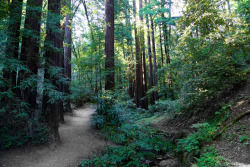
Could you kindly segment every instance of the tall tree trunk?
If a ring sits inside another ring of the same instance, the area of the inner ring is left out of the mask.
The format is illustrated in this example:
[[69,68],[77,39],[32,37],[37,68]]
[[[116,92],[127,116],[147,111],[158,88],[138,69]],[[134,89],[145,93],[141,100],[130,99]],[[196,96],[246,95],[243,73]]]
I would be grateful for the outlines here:
[[[164,48],[166,57],[166,61],[168,65],[170,62],[169,54],[168,41],[168,36],[167,27],[167,23],[163,22],[162,25],[163,23],[163,29],[164,43]],[[161,7],[164,8],[164,2],[165,4],[164,0],[161,0]],[[165,17],[163,11],[161,14],[162,19],[163,18]],[[171,20],[171,15],[170,18]]]
[[[58,67],[60,67],[59,59],[62,54],[61,41],[62,35],[60,31],[60,20],[61,0],[48,0],[48,11],[49,11],[47,19],[47,30],[46,28],[47,35],[45,40],[45,44],[46,50],[44,57],[45,57],[45,69],[44,80],[49,82],[57,89],[52,91],[59,91],[59,84],[57,83],[59,79],[57,75],[53,75],[51,72],[51,68]],[[44,90],[43,103],[43,111],[48,124],[55,141],[60,141],[60,138],[58,130],[59,115],[60,111],[58,109],[58,100],[54,100],[50,99],[49,94],[51,90],[47,89]]]
[[[102,64],[100,60],[99,65],[99,78],[100,76],[99,83],[99,87],[101,93],[102,91]],[[101,40],[100,35],[99,33],[98,40],[99,40],[98,45],[98,50],[100,56],[101,54]]]
[[[172,77],[170,71],[169,72],[168,80],[169,88],[173,87],[172,86]],[[169,7],[169,19],[172,20],[171,10],[172,8],[172,0],[170,0]],[[171,39],[171,24],[169,24],[169,28],[168,41],[172,40]],[[170,49],[170,45],[168,45],[168,60],[169,58],[168,62],[167,60],[168,64],[170,64],[170,55],[169,51]],[[198,37],[198,34],[197,35]]]
[[163,32],[164,38],[164,47],[166,58],[166,63],[169,64],[170,64],[169,50],[168,45],[168,36],[166,23],[163,23],[163,30],[164,34]]
[[[153,73],[154,83],[154,87],[157,87],[158,83],[157,76],[157,71],[156,56],[155,44],[154,29],[154,25],[152,16],[150,16],[151,20],[151,27],[152,41],[153,55],[154,69]],[[157,101],[159,99],[158,95],[158,91],[156,90],[154,93],[155,100]]]
[[[136,23],[136,21],[134,21],[135,31],[135,37],[136,53],[136,89],[135,98],[136,98],[135,100],[137,107],[142,107],[142,77],[141,73],[142,74],[141,58],[140,47],[140,40],[138,34]],[[134,19],[136,20],[136,5],[135,0],[133,0]]]
[[105,22],[106,22],[105,39],[105,54],[106,58],[105,63],[105,69],[107,73],[105,84],[105,88],[106,90],[110,90],[114,88],[115,87],[115,83],[114,60],[114,0],[106,0],[105,7],[105,13],[106,17]]
[[[143,104],[142,108],[147,109],[148,109],[148,98],[146,97],[147,89],[147,77],[146,72],[147,74],[146,66],[145,49],[145,45],[144,32],[143,23],[144,25],[143,19],[143,15],[140,15],[140,41],[142,52],[142,70],[143,68],[142,73],[143,71],[142,80],[142,89],[143,87],[142,95],[143,99],[144,97]],[[143,9],[142,8],[142,0],[140,0],[139,3],[139,10]]]
[[[60,27],[61,29],[61,34],[59,44],[59,48],[62,48],[62,51],[60,51],[60,54],[57,59],[57,66],[61,68],[63,70],[60,70],[60,74],[62,77],[66,77],[64,75],[65,71],[64,64],[64,53],[63,49],[65,33],[65,21],[64,24]],[[59,101],[57,105],[57,108],[59,112],[59,120],[62,124],[63,123],[65,122],[64,117],[64,101],[63,99],[59,99]],[[58,86],[59,92],[63,94],[65,91],[65,83],[63,82],[59,82],[59,88]],[[62,2],[61,6],[65,6],[65,4],[66,3]],[[62,16],[62,11],[61,14]]]
[[[159,41],[160,39],[159,43],[160,41],[160,46],[161,60],[161,65],[163,69],[164,65],[164,59],[163,55],[162,40],[162,31],[161,24],[159,24],[159,30],[160,36]],[[163,70],[162,74],[163,84],[165,87],[165,70]]]
[[[20,59],[27,67],[29,71],[30,72],[26,72],[22,69],[19,73],[18,81],[19,87],[22,82],[23,82],[29,77],[33,76],[37,79],[38,72],[39,50],[40,34],[41,24],[41,20],[42,6],[43,0],[28,0],[27,3],[26,17],[24,27],[24,31],[22,41],[22,47],[21,52]],[[24,90],[22,90],[18,89],[19,98],[20,97],[25,101],[23,102],[29,103],[30,107],[34,110],[36,106],[37,86],[37,80],[34,80],[32,84],[33,86],[28,85]]]
[[[65,92],[68,96],[70,94],[69,83],[70,85],[71,79],[71,73],[72,69],[71,65],[72,53],[72,37],[71,24],[72,20],[71,7],[71,0],[66,0],[66,6],[70,9],[67,11],[71,11],[66,14],[65,27],[65,39],[64,56],[64,75],[65,77],[68,81],[69,82],[64,85],[65,87]],[[65,111],[68,112],[72,112],[71,106],[70,103],[70,98],[67,98],[65,101]]]
[[[150,32],[150,28],[149,23],[148,14],[146,15],[147,31],[147,39],[148,47],[149,67],[149,89],[153,89],[152,88],[154,84],[153,83],[153,74],[152,59],[151,45]],[[150,102],[152,106],[155,102],[154,96],[154,92],[151,92],[150,95]],[[147,4],[147,0],[145,0],[145,4]]]
[[[128,49],[127,53],[129,65],[128,66],[128,92],[131,98],[134,98],[133,85],[133,70],[132,65],[133,55],[132,40],[129,38],[127,38],[127,45]],[[132,36],[132,32],[130,26],[131,28],[130,17],[128,14],[129,11],[128,8],[126,8],[125,13],[126,21],[126,25],[129,29],[129,35]]]
[[[22,8],[23,0],[12,0],[9,7],[10,9],[10,13],[8,27],[8,31],[7,48],[5,54],[7,60],[16,59],[17,61],[18,57],[19,47],[19,42],[20,30],[21,20]],[[9,88],[13,89],[16,85],[17,67],[11,67],[11,62],[8,62],[3,70],[3,77],[6,81],[7,82],[5,86],[3,87],[3,91],[7,91],[8,87]]]

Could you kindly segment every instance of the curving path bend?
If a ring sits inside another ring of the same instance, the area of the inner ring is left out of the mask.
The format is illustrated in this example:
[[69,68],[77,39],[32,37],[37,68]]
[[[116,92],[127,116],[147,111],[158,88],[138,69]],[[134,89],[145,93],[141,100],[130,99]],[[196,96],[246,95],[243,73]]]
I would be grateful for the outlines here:
[[0,167],[63,167],[72,167],[77,166],[78,162],[82,159],[92,155],[93,153],[98,152],[103,149],[108,143],[104,140],[100,139],[95,133],[95,132],[90,126],[90,118],[91,114],[93,114],[95,110],[94,106],[90,104],[87,104],[82,108],[75,110],[73,116],[65,116],[65,124],[60,125],[59,132],[61,137],[62,143],[58,145],[41,146],[33,147],[22,148],[14,150],[11,150],[0,153]]

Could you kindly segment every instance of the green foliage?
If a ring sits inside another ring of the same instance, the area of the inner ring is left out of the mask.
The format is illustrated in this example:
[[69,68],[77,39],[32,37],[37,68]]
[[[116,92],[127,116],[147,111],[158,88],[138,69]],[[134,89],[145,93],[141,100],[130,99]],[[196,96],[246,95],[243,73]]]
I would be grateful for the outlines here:
[[[39,144],[47,142],[49,138],[49,132],[46,126],[42,121],[37,121],[40,116],[36,115],[35,111],[30,111],[27,105],[15,98],[12,98],[11,102],[17,105],[8,105],[4,107],[1,108],[0,113],[0,149],[8,149],[12,147],[15,147],[24,145],[28,143],[35,144]],[[15,101],[13,100],[16,99]]]
[[102,131],[103,135],[109,140],[122,145],[123,146],[111,147],[107,148],[102,156],[93,158],[91,161],[87,160],[80,163],[81,166],[92,166],[90,165],[99,166],[147,166],[142,162],[147,158],[154,157],[154,152],[172,150],[173,146],[168,142],[162,139],[162,135],[157,132],[153,129],[147,126],[134,124],[124,124],[120,127],[116,128],[109,127]]
[[[96,166],[117,166],[128,166],[126,167],[133,166],[140,166],[140,161],[138,161],[142,158],[140,154],[138,155],[136,151],[133,148],[125,146],[120,146],[122,147],[111,147],[107,149],[107,153],[100,158],[94,158],[93,161],[94,161]],[[113,156],[110,156],[111,155]]]
[[249,12],[250,5],[249,1],[245,0],[239,0],[238,3],[237,10],[240,16],[244,18],[247,22],[248,24],[250,21],[250,10]]
[[202,123],[204,124],[197,124],[194,126],[192,127],[197,127],[198,129],[198,131],[194,133],[189,135],[185,138],[183,139],[179,139],[177,145],[177,152],[181,152],[180,151],[184,152],[185,160],[186,161],[192,161],[194,156],[198,156],[205,142],[209,142],[212,141],[212,137],[216,131],[217,129],[217,128],[212,126],[207,123]]
[[114,166],[112,167],[118,166],[122,166],[131,167],[138,166],[146,167],[147,165],[142,164],[143,156],[134,150],[134,148],[125,146],[120,146],[118,147],[109,147],[105,150],[105,154],[101,157],[94,157],[92,161],[87,160],[80,163],[80,166],[85,167],[93,165],[98,167],[109,166]]
[[70,98],[72,103],[77,107],[79,107],[83,105],[84,103],[89,102],[93,102],[94,100],[94,94],[91,90],[84,86],[81,82],[75,81],[73,81],[70,86],[70,89],[71,93],[68,98]]
[[239,123],[238,124],[234,124],[236,125],[231,129],[233,131],[231,132],[227,132],[223,135],[224,139],[225,139],[231,142],[242,143],[244,145],[248,145],[250,141],[250,133],[247,129],[246,125]]
[[[246,31],[239,28],[243,23],[237,19],[234,25],[228,25],[228,20],[233,19],[221,11],[216,0],[212,3],[208,0],[202,0],[197,4],[193,1],[188,1],[186,5],[186,9],[184,12],[184,16],[178,21],[178,32],[182,35],[178,40],[175,52],[173,54],[177,57],[172,58],[171,68],[177,72],[174,77],[174,90],[178,97],[179,103],[184,107],[180,110],[192,112],[193,109],[203,106],[213,98],[227,89],[232,85],[238,84],[244,80],[245,76],[241,74],[237,68],[244,64],[247,53],[245,52],[246,48],[242,42],[247,40]],[[240,32],[246,35],[239,35],[238,32]]]
[[230,114],[229,110],[232,106],[232,104],[230,103],[228,104],[226,104],[221,107],[221,109],[216,112],[215,113],[218,123],[218,125],[222,125],[220,124],[225,121],[229,118]]
[[211,147],[206,147],[203,149],[201,154],[199,158],[195,158],[196,162],[197,160],[196,166],[201,167],[224,167],[228,166],[228,164],[224,158],[219,155],[219,154],[214,147],[210,146]]
[[[184,161],[188,162],[192,162],[194,158],[199,156],[202,152],[203,146],[207,143],[212,142],[214,135],[216,135],[221,124],[227,120],[229,116],[229,108],[231,108],[231,103],[222,106],[208,122],[202,123],[193,124],[192,127],[197,129],[197,131],[193,133],[188,135],[186,138],[180,139],[178,140],[176,152],[182,152],[184,155]],[[215,152],[211,152],[211,154],[215,154]],[[203,156],[208,156],[207,154]],[[206,158],[208,157],[204,157],[202,158]],[[201,160],[202,162],[203,164],[203,160]]]
[[[143,163],[147,158],[151,158],[155,156],[154,154],[158,152],[173,150],[173,145],[169,142],[164,139],[163,135],[154,129],[148,126],[143,124],[141,120],[150,117],[152,114],[141,109],[135,109],[131,103],[126,95],[121,92],[117,93],[106,92],[98,97],[99,101],[99,108],[97,112],[99,112],[92,117],[93,124],[99,128],[102,136],[108,140],[121,145],[116,147],[108,147],[105,151],[101,156],[97,156],[90,160],[85,160],[80,163],[81,166],[143,166],[148,166]],[[118,122],[106,121],[111,117],[113,118],[114,116],[112,112],[113,109],[116,109],[119,117]],[[119,122],[120,118],[127,118],[120,121]]]
[[161,100],[157,101],[155,105],[151,105],[149,108],[149,111],[152,112],[165,112],[169,114],[170,115],[174,114],[175,113],[179,112],[182,106],[182,105],[179,100]]
[[107,126],[115,127],[119,127],[125,120],[125,109],[130,105],[131,105],[129,97],[122,91],[113,92],[109,91],[105,91],[100,94],[96,97],[98,107],[97,109],[97,113],[94,114],[91,120],[91,125],[99,129],[109,127]]

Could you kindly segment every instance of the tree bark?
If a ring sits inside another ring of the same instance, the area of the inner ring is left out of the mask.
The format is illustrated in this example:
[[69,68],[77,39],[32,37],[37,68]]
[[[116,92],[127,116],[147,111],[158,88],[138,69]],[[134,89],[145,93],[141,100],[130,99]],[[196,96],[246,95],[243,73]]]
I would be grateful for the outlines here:
[[[65,78],[69,81],[63,86],[65,86],[64,90],[67,95],[71,94],[70,93],[69,85],[71,81],[71,73],[72,69],[71,65],[72,53],[72,36],[71,25],[72,21],[71,6],[71,0],[66,0],[66,5],[69,9],[70,13],[69,11],[66,15],[65,26],[65,39],[64,56],[64,74]],[[70,98],[67,98],[65,101],[65,111],[68,112],[72,112],[71,106],[70,103]]]
[[[138,34],[136,23],[136,21],[134,21],[135,31],[135,37],[136,53],[136,89],[135,98],[136,106],[138,107],[142,107],[142,77],[141,73],[142,74],[141,58],[140,47],[140,40]],[[136,5],[135,0],[133,0],[134,19],[136,20]]]
[[[158,83],[157,76],[157,71],[156,56],[155,44],[154,29],[154,25],[152,16],[150,16],[151,20],[151,27],[152,41],[153,55],[154,69],[153,73],[154,83],[154,87],[157,87]],[[154,97],[156,101],[159,99],[158,95],[158,91],[156,91],[158,90],[154,91]]]
[[[159,40],[160,44],[161,61],[161,66],[163,69],[164,65],[164,59],[163,55],[162,40],[162,29],[160,23],[159,26],[160,40],[159,38],[160,42]],[[163,70],[162,74],[162,78],[164,87],[165,87],[165,70]],[[166,94],[165,95],[166,97]]]
[[[20,30],[21,20],[22,8],[23,0],[12,0],[9,7],[10,9],[10,13],[8,25],[8,36],[6,50],[5,55],[7,60],[16,59],[17,61],[18,57],[19,47],[19,42]],[[16,91],[13,89],[16,85],[17,67],[11,67],[10,64],[12,62],[8,62],[3,70],[3,77],[6,81],[6,85],[3,86],[3,91],[7,91],[8,88],[10,88],[14,90],[12,91]]]
[[[149,89],[153,89],[152,88],[154,84],[153,83],[153,74],[152,59],[151,43],[150,34],[150,28],[149,23],[148,14],[146,15],[147,31],[147,41],[148,47],[149,67]],[[150,101],[151,105],[155,104],[154,93],[155,92],[151,92],[150,95]],[[145,4],[147,4],[147,0],[145,0]]]
[[[41,21],[42,6],[43,0],[28,0],[27,3],[26,17],[24,27],[24,31],[22,41],[22,47],[21,52],[20,59],[27,67],[29,71],[25,73],[24,69],[19,72],[18,82],[19,86],[23,82],[29,77],[33,76],[37,79],[38,72],[39,50],[40,37]],[[37,85],[37,83],[36,79],[33,83],[33,86],[28,85],[24,90],[18,89],[18,96],[25,102],[29,104],[32,109],[36,108]]]
[[59,91],[58,77],[57,75],[53,75],[50,70],[55,67],[60,67],[59,59],[62,54],[61,41],[62,35],[60,31],[61,29],[60,24],[60,20],[61,0],[48,0],[48,11],[49,11],[47,19],[47,30],[46,28],[47,35],[45,41],[45,45],[46,51],[44,56],[45,58],[45,69],[44,80],[47,81],[54,86],[56,90],[45,89],[44,91],[43,102],[43,111],[45,115],[45,117],[55,141],[60,141],[60,138],[58,130],[59,114],[60,112],[57,107],[59,102],[58,99],[52,100],[49,95],[50,91]]
[[[168,65],[170,62],[169,52],[168,43],[169,42],[168,39],[167,25],[168,24],[164,22],[162,23],[163,25],[163,29],[164,43],[164,48],[166,57],[166,61]],[[164,8],[164,2],[165,1],[161,0],[161,7]],[[164,13],[161,13],[161,17],[164,18]]]
[[[134,98],[133,83],[133,70],[132,65],[133,55],[132,40],[129,38],[127,38],[128,56],[127,54],[129,63],[128,68],[128,82],[129,80],[128,87],[128,92],[131,98]],[[131,27],[130,18],[130,16],[128,14],[128,7],[125,12],[126,18],[126,26],[130,28]],[[129,29],[129,35],[132,36],[132,32],[131,29]]]
[[[143,19],[143,15],[140,15],[140,43],[142,51],[142,70],[143,68],[142,73],[143,71],[142,76],[142,89],[143,87],[142,94],[142,98],[144,98],[143,103],[143,104],[142,108],[147,109],[148,109],[148,98],[146,97],[147,89],[147,77],[146,72],[147,74],[146,66],[145,49],[145,45],[144,32],[143,23],[144,25]],[[142,8],[142,0],[140,0],[139,3],[139,10],[143,9]]]
[[[168,83],[170,89],[172,86],[172,81],[173,83],[172,78],[172,77],[170,72],[169,70]],[[172,20],[171,10],[172,8],[172,0],[170,0],[169,7],[169,19]],[[171,39],[171,24],[169,24],[169,28],[168,41],[172,40]],[[170,55],[169,51],[170,49],[170,45],[168,45],[168,56],[169,60],[168,62],[170,65]]]
[[105,57],[106,55],[105,64],[105,69],[107,73],[106,78],[105,85],[105,89],[108,90],[114,89],[115,85],[114,59],[114,0],[106,0],[105,7],[105,13],[106,17],[105,22],[106,22],[105,39]]

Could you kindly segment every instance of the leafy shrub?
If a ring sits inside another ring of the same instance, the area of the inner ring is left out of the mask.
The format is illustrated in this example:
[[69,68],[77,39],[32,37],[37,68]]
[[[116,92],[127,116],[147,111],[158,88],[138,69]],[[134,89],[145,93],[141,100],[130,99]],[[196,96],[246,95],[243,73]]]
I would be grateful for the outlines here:
[[104,128],[105,128],[108,126],[116,127],[120,126],[123,121],[124,123],[124,119],[122,116],[122,111],[123,113],[122,107],[125,107],[120,103],[116,103],[117,99],[117,94],[112,93],[114,92],[107,91],[100,94],[98,95],[97,100],[97,106],[98,104],[97,112],[92,116],[91,121],[92,126],[99,129]]
[[70,98],[72,103],[77,107],[81,107],[84,103],[91,101],[90,102],[94,101],[94,93],[89,88],[84,86],[83,84],[76,82],[78,81],[73,81],[75,82],[72,82],[70,87],[71,95],[67,98]]
[[184,153],[184,161],[188,162],[193,161],[193,158],[199,156],[203,147],[205,143],[210,142],[212,141],[214,136],[219,128],[223,122],[227,120],[229,116],[229,108],[231,108],[231,103],[223,105],[221,107],[215,114],[208,122],[202,123],[193,124],[192,127],[197,129],[197,131],[189,135],[185,138],[183,139],[179,139],[178,144],[177,142],[177,147],[176,151]]
[[[111,124],[108,122],[104,122],[106,118],[105,116],[109,116],[109,114],[105,115],[100,115],[96,114],[91,118],[95,118],[95,125],[99,124],[106,127],[102,127],[100,131],[103,137],[108,140],[121,145],[117,147],[110,147],[106,149],[102,156],[97,156],[90,160],[85,160],[80,163],[80,166],[85,166],[89,167],[96,166],[143,166],[148,166],[143,163],[146,159],[154,158],[157,152],[173,150],[173,145],[169,142],[164,140],[164,136],[152,128],[136,122],[150,115],[145,111],[141,111],[139,112],[128,107],[131,104],[118,103],[117,104],[112,95],[109,94],[105,96],[105,99],[100,100],[104,103],[101,104],[110,104],[115,103],[112,107],[106,106],[100,107],[98,112],[105,114],[108,107],[108,113],[110,109],[115,108],[119,113],[119,117],[123,118],[126,117],[126,119],[122,119],[120,126],[115,126],[118,124]],[[105,110],[100,111],[104,108]]]
[[106,120],[105,116],[101,115],[99,115],[96,113],[92,115],[91,120],[91,126],[96,128],[99,129],[104,128],[106,124]]
[[140,160],[144,159],[143,158],[142,154],[137,154],[137,152],[131,147],[124,146],[120,146],[118,147],[109,147],[105,150],[105,154],[100,157],[94,157],[92,161],[82,161],[80,164],[80,166],[91,166],[91,165],[99,167],[104,166],[122,166],[127,167],[140,166],[144,166],[146,167]]
[[172,150],[173,148],[172,144],[163,140],[161,134],[158,133],[153,129],[149,127],[135,124],[123,124],[122,126],[117,128],[113,128],[109,127],[108,129],[103,130],[103,134],[107,139],[119,144],[122,144],[122,146],[114,147],[110,147],[106,149],[103,155],[99,157],[96,157],[91,160],[86,160],[81,162],[79,166],[138,166],[148,166],[142,163],[146,158],[155,157],[154,153],[161,151]]
[[13,102],[13,105],[8,105],[0,109],[0,149],[8,149],[12,147],[21,146],[28,143],[35,144],[43,143],[47,141],[48,141],[48,130],[44,123],[38,121],[39,117],[41,116],[35,114],[35,111],[30,111],[26,104],[20,101],[16,98],[11,98],[10,102]]
[[156,104],[149,107],[149,111],[152,112],[166,112],[170,114],[170,115],[179,111],[180,111],[182,105],[180,104],[180,100],[158,100],[160,101],[156,101]]
[[200,157],[199,158],[195,158],[196,162],[197,160],[196,166],[201,167],[223,167],[228,166],[228,164],[223,157],[221,157],[214,147],[210,146],[211,147],[205,147],[202,152]]
[[204,124],[197,124],[193,126],[199,129],[198,130],[198,131],[189,135],[185,138],[183,139],[179,139],[178,143],[177,144],[177,152],[178,152],[182,151],[184,154],[184,160],[187,161],[192,161],[194,156],[198,156],[205,142],[209,142],[212,141],[212,137],[217,129],[216,127],[212,126],[207,123],[202,123]]

